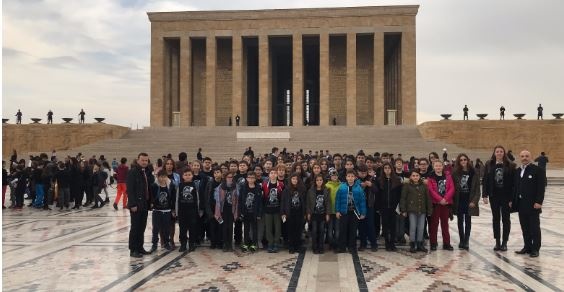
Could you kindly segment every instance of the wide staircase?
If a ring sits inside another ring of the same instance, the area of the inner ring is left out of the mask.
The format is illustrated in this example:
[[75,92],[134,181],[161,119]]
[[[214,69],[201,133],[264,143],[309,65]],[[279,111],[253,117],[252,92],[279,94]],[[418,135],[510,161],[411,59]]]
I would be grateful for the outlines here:
[[[491,155],[491,151],[472,151],[438,141],[432,141],[424,140],[416,127],[398,126],[382,127],[360,126],[352,128],[341,126],[316,126],[295,128],[289,127],[193,127],[181,128],[171,127],[147,128],[140,130],[131,130],[122,138],[105,140],[66,151],[59,151],[60,155],[75,155],[79,152],[87,156],[104,154],[108,159],[126,157],[130,159],[134,157],[140,152],[146,152],[153,158],[171,153],[175,159],[180,151],[187,152],[190,160],[194,159],[198,148],[202,148],[203,155],[211,157],[215,162],[234,158],[239,159],[247,147],[251,146],[256,155],[270,153],[272,147],[286,148],[290,152],[295,152],[302,148],[306,153],[309,151],[330,150],[331,153],[339,153],[356,154],[361,148],[367,155],[376,152],[390,152],[396,154],[401,153],[404,159],[408,159],[412,155],[418,157],[426,157],[429,152],[435,151],[442,156],[442,149],[446,147],[450,159],[454,158],[458,153],[465,152],[473,159],[477,157],[485,159]],[[240,136],[245,138],[237,138],[237,132]]]

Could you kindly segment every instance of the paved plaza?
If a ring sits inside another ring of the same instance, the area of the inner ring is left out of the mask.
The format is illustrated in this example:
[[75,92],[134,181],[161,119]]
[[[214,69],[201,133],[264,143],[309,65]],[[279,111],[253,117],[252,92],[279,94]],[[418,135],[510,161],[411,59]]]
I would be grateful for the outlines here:
[[[564,267],[562,241],[564,237],[562,226],[564,218],[564,187],[548,186],[541,219],[543,244],[538,259],[513,253],[523,246],[517,214],[512,214],[512,228],[508,252],[494,252],[491,225],[491,214],[488,206],[481,205],[481,217],[474,217],[469,251],[453,250],[411,254],[406,246],[401,246],[398,252],[387,252],[383,250],[376,252],[364,251],[354,255],[327,253],[315,256],[310,249],[301,254],[290,254],[284,250],[274,255],[261,251],[254,254],[240,253],[226,253],[203,246],[192,253],[182,253],[162,249],[141,259],[130,258],[127,243],[129,227],[129,213],[125,210],[115,211],[111,206],[93,210],[89,208],[70,211],[41,211],[25,207],[23,211],[3,210],[3,251],[3,291],[10,291],[212,291],[475,291],[564,290],[564,278],[560,274]],[[458,245],[456,219],[449,224],[454,247]],[[151,224],[149,219],[144,248],[149,249]]]

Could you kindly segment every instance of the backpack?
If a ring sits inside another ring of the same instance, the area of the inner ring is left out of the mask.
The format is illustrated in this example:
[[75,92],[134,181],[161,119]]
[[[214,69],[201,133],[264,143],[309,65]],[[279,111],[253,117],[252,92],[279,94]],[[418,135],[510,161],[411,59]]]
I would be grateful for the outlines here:
[[100,171],[100,175],[99,173],[100,179],[100,188],[102,188],[106,187],[106,181],[108,177],[108,174],[104,171]]

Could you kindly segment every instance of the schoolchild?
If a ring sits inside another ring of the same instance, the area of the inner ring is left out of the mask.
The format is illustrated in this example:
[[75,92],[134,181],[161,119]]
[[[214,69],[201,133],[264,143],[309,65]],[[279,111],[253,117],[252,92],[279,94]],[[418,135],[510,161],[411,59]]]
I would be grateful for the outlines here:
[[345,248],[348,247],[350,253],[356,252],[356,237],[358,221],[364,219],[366,215],[366,200],[360,182],[357,178],[354,170],[348,170],[346,174],[346,182],[340,185],[336,195],[336,216],[340,224],[340,247],[338,252],[345,252]]
[[480,198],[480,180],[479,176],[471,165],[470,160],[466,154],[459,154],[457,158],[452,176],[455,184],[455,192],[453,208],[454,215],[457,215],[459,238],[460,238],[459,249],[469,250],[469,243],[471,228],[471,216],[479,216],[479,209],[478,205]]
[[171,250],[173,249],[170,243],[170,229],[172,214],[171,216],[175,200],[176,192],[176,188],[173,182],[168,177],[166,170],[163,169],[158,172],[157,181],[151,186],[152,210],[152,247],[150,252],[154,252],[157,248],[157,244],[159,240],[159,234],[161,234],[162,240],[164,243],[164,249]]
[[[166,172],[168,178],[175,187],[177,191],[181,180],[180,174],[176,172],[175,167],[176,164],[172,158],[165,159],[164,168]],[[172,217],[172,212],[170,212],[171,217],[170,224],[170,232],[169,230],[170,238],[170,244],[172,248],[175,248],[175,241],[174,241],[176,226],[176,217]],[[161,241],[161,245],[164,246],[164,241]],[[118,206],[114,204],[114,208]],[[176,198],[176,193],[175,196]]]
[[358,227],[360,243],[359,251],[362,251],[367,248],[367,243],[369,240],[372,251],[377,251],[378,247],[375,225],[376,222],[375,217],[380,216],[378,213],[379,203],[377,199],[379,188],[376,180],[372,177],[368,175],[368,168],[365,163],[358,164],[358,177],[361,183],[361,186],[364,191],[367,209],[367,213],[366,220],[361,220]]
[[221,169],[218,167],[214,167],[212,170],[213,179],[209,180],[206,186],[205,192],[206,202],[205,206],[206,210],[206,213],[208,217],[209,225],[210,249],[222,248],[222,237],[221,226],[215,218],[215,206],[216,208],[215,192],[216,188],[221,184],[223,178]]
[[253,172],[248,172],[246,178],[246,182],[240,190],[239,210],[240,217],[242,218],[244,233],[244,241],[240,248],[244,252],[250,251],[254,253],[257,249],[257,243],[258,239],[257,232],[258,232],[257,223],[262,217],[262,185],[256,183],[256,174]]
[[445,171],[443,163],[439,160],[435,160],[433,163],[434,175],[428,178],[428,185],[429,192],[433,205],[433,212],[431,216],[431,221],[429,227],[431,250],[436,250],[437,246],[437,240],[438,226],[440,221],[441,227],[444,250],[453,250],[453,248],[450,244],[450,236],[448,224],[455,191],[454,184],[450,172]]
[[268,253],[274,253],[278,251],[278,243],[281,233],[281,224],[280,209],[282,192],[284,188],[284,184],[277,180],[277,169],[271,169],[269,175],[269,180],[264,182],[262,186],[263,190],[263,199],[265,227],[266,238],[268,242]]
[[396,251],[395,241],[396,233],[396,217],[397,215],[396,210],[400,200],[402,184],[400,180],[396,175],[396,173],[390,163],[384,163],[383,168],[382,175],[379,179],[380,199],[378,204],[380,211],[381,219],[383,230],[383,236],[385,240],[385,246],[387,251]]
[[311,227],[312,249],[314,254],[324,254],[324,234],[326,221],[328,223],[330,218],[328,211],[331,207],[331,202],[329,198],[329,190],[325,186],[323,174],[320,174],[315,177],[315,185],[308,190],[306,209],[307,219]]
[[215,219],[221,224],[223,240],[223,251],[228,252],[233,251],[233,223],[238,217],[238,201],[239,197],[234,179],[234,175],[232,172],[228,172],[225,176],[223,182],[216,188],[214,197],[216,202],[215,215]]
[[179,252],[183,252],[187,250],[187,243],[189,252],[195,251],[198,234],[198,230],[197,223],[198,217],[203,216],[203,208],[205,207],[200,197],[200,194],[193,180],[193,172],[191,168],[187,167],[183,170],[182,181],[179,185],[178,195],[176,201],[175,214],[178,218],[180,246]]
[[[193,172],[193,181],[196,188],[199,194],[205,194],[205,190],[207,183],[209,179],[207,175],[206,175],[201,171],[202,167],[202,163],[198,160],[194,160],[191,165],[191,168]],[[199,246],[202,240],[205,238],[206,232],[208,232],[208,223],[207,216],[199,216],[197,219],[197,234],[196,245]],[[200,200],[204,201],[203,204],[205,207],[207,197],[201,195]],[[204,209],[203,209],[205,214],[205,208]]]
[[306,205],[305,203],[306,199],[306,189],[296,172],[290,175],[289,182],[291,183],[285,187],[282,195],[281,210],[281,217],[283,222],[287,221],[288,233],[288,241],[289,253],[300,252],[301,250],[301,237],[303,230]]
[[326,213],[329,215],[329,220],[327,226],[327,238],[331,249],[337,250],[339,242],[339,223],[336,217],[335,207],[337,190],[338,190],[341,184],[339,177],[338,171],[334,168],[329,168],[329,174],[330,180],[324,186],[328,189],[329,195],[329,199],[330,205]]
[[410,252],[422,251],[426,252],[429,251],[425,248],[423,234],[424,230],[425,218],[431,214],[432,214],[432,203],[428,193],[427,186],[424,184],[418,171],[413,168],[410,172],[410,178],[409,182],[403,185],[402,190],[400,204],[400,211],[404,217],[409,217],[409,223]]
[[92,193],[94,198],[94,204],[93,209],[103,207],[105,204],[104,200],[100,196],[105,180],[103,176],[103,171],[100,170],[100,165],[96,163],[94,164],[93,165],[91,178],[91,185],[90,183]]
[[[246,160],[241,160],[238,164],[238,169],[237,173],[234,177],[234,181],[236,184],[238,190],[241,195],[240,189],[247,183],[246,179],[248,172],[249,168],[249,164]],[[240,218],[235,221],[234,234],[235,245],[241,245],[243,237],[243,225],[242,218]]]

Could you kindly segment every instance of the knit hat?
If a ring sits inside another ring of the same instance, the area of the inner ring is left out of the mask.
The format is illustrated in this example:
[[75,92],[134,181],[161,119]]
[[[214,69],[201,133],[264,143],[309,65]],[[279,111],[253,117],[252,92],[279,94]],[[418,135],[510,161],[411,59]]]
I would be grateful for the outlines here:
[[338,176],[338,174],[337,170],[333,167],[329,168],[328,172],[330,176]]

